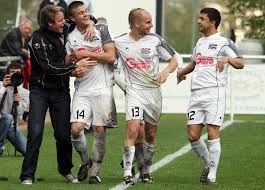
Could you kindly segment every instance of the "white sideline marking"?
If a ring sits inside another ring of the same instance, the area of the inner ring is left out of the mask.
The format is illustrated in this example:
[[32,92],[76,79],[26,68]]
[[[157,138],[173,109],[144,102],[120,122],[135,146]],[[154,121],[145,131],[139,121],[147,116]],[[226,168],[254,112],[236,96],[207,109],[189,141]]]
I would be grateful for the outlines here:
[[[179,157],[190,151],[191,149],[190,143],[189,143],[174,153],[170,154],[166,156],[162,159],[151,166],[151,172],[153,172],[164,166],[172,161],[178,157]],[[111,190],[124,190],[131,186],[132,185],[126,185],[122,183],[119,184],[112,188],[109,189]],[[220,131],[231,125],[234,122],[232,121],[225,121],[220,129]],[[207,139],[207,133],[203,135],[201,137],[202,141],[203,140]],[[139,176],[139,172],[135,177],[136,181],[134,182],[137,183]]]

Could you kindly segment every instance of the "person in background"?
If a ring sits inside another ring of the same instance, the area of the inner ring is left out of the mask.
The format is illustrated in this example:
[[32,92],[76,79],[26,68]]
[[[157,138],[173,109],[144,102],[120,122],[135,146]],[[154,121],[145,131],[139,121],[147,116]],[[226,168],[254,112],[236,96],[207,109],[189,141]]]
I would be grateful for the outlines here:
[[11,142],[11,143],[15,148],[18,151],[24,156],[26,152],[26,139],[21,131],[17,126],[13,126],[14,117],[13,116],[14,102],[17,101],[18,103],[17,112],[18,110],[18,115],[17,119],[21,119],[24,110],[28,107],[29,103],[29,91],[25,89],[18,85],[18,93],[14,94],[14,87],[11,83],[11,78],[14,73],[22,73],[22,68],[21,64],[17,63],[12,63],[7,66],[5,77],[3,81],[4,82],[0,81],[0,156],[3,151],[3,147],[6,139]]
[[[0,56],[21,56],[22,60],[22,65],[26,65],[27,59],[28,61],[29,55],[27,45],[30,39],[30,35],[32,28],[32,24],[30,20],[22,20],[22,21],[19,26],[15,28],[8,32],[2,41],[0,47]],[[4,70],[1,70],[0,76],[0,80],[3,80],[4,74]]]

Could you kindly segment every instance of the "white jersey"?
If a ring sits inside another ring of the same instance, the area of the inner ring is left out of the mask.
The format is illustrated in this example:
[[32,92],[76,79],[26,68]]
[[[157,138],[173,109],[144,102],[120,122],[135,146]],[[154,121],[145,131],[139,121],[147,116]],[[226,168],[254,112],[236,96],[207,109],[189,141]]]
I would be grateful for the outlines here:
[[227,82],[228,64],[225,64],[224,70],[220,73],[216,68],[216,65],[219,60],[225,56],[229,56],[233,58],[237,57],[241,57],[238,50],[235,45],[232,41],[226,38],[219,33],[217,33],[207,37],[203,37],[199,39],[193,51],[192,60],[196,65],[192,75],[191,88],[193,90],[210,87],[217,87],[226,86]]
[[118,52],[119,57],[121,58],[124,69],[125,74],[126,86],[132,87],[138,89],[157,88],[161,85],[156,81],[159,71],[159,57],[166,61],[170,59],[175,54],[173,49],[158,35],[154,34],[150,34],[146,35],[142,38],[137,41],[131,38],[129,34],[124,34],[114,39],[115,46]]
[[[78,51],[87,50],[98,53],[103,53],[103,45],[113,41],[110,35],[108,30],[107,25],[102,24],[98,24],[95,28],[95,38],[91,41],[84,39],[84,35],[76,28],[70,33],[67,39],[66,48],[67,54],[73,53],[74,51]],[[97,65],[82,78],[76,78],[74,83],[75,87],[75,93],[86,95],[89,90],[99,89],[115,85],[114,84],[113,77],[113,65],[106,63],[100,63]]]

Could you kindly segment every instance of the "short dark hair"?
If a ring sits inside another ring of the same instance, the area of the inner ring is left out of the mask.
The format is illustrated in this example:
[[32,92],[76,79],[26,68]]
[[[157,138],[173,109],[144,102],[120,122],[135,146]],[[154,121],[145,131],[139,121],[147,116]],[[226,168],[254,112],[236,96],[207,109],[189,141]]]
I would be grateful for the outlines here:
[[83,6],[85,4],[81,1],[74,1],[71,3],[70,4],[68,7],[69,16],[73,16],[73,9],[75,9],[80,6]]
[[8,65],[5,73],[8,74],[9,74],[11,69],[21,69],[21,74],[23,69],[23,68],[21,64],[16,62],[13,62]]
[[61,7],[53,5],[48,5],[44,7],[40,12],[40,26],[46,28],[48,27],[48,23],[54,23],[55,21],[55,15],[59,12],[60,12],[64,13],[64,9]]
[[202,14],[207,14],[208,17],[210,21],[215,21],[215,28],[217,29],[221,21],[221,17],[220,13],[217,9],[213,8],[204,8],[199,12]]
[[136,20],[140,18],[141,18],[142,14],[141,15],[141,11],[144,11],[144,9],[140,8],[134,8],[136,9],[132,9],[129,14],[128,19],[128,21],[131,29],[132,25],[135,21]]

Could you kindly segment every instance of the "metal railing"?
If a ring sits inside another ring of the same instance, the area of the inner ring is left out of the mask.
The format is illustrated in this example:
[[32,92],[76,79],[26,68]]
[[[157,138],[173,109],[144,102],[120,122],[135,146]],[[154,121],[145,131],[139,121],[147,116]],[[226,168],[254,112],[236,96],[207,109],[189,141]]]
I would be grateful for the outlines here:
[[4,57],[0,57],[0,69],[6,69],[7,66],[13,61],[22,61],[22,57],[20,56],[2,56]]

